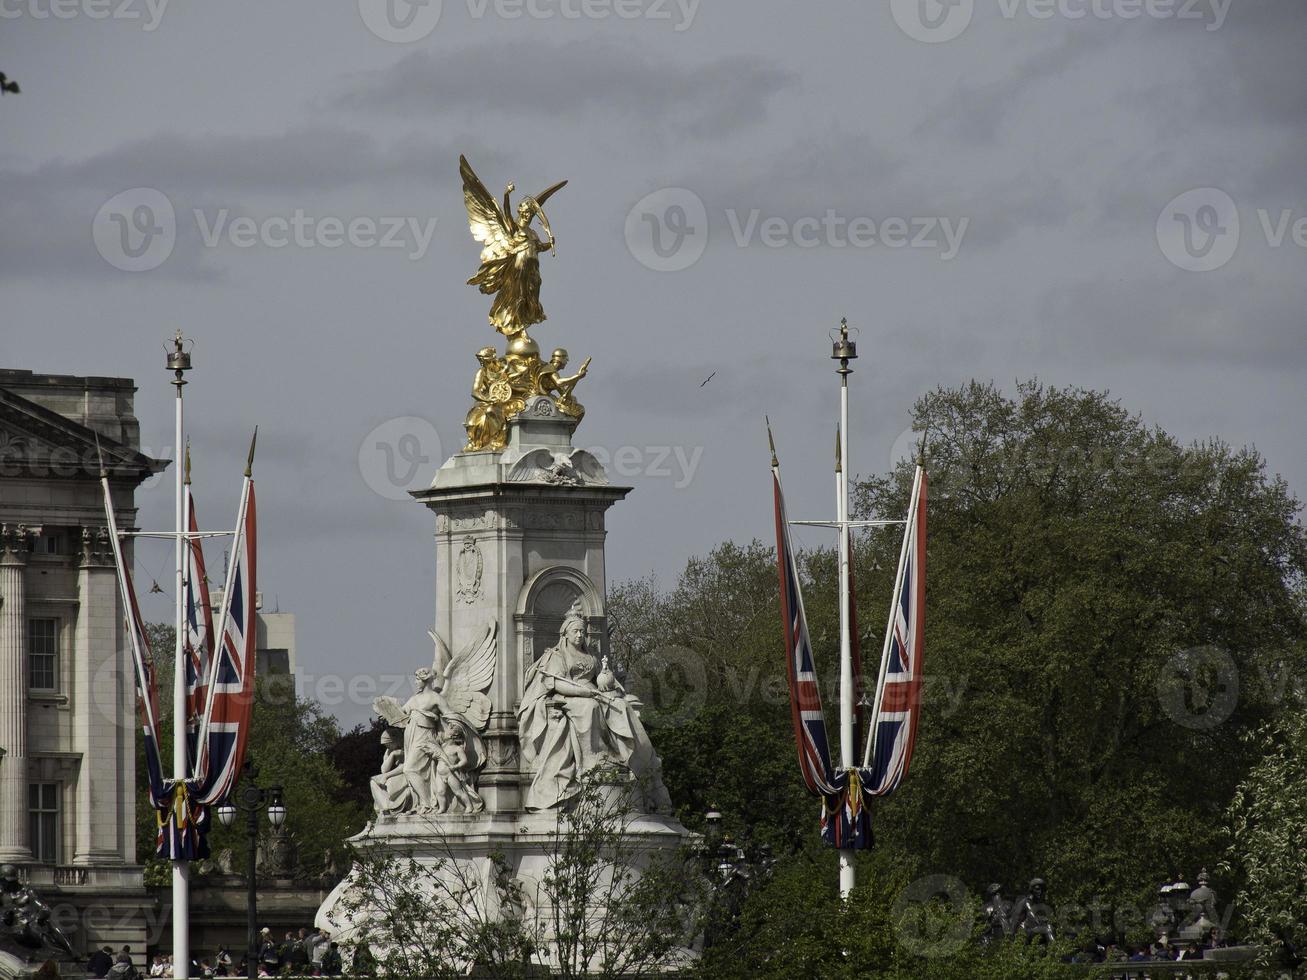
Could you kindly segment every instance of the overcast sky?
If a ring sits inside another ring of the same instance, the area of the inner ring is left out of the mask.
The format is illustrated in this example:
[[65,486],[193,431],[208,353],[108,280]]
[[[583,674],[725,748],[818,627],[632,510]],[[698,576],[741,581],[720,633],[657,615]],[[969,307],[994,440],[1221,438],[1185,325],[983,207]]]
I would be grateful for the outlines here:
[[[607,452],[614,480],[636,489],[609,514],[608,561],[613,580],[654,573],[670,584],[686,559],[719,541],[771,534],[763,413],[773,418],[794,517],[825,517],[833,508],[830,462],[837,393],[826,333],[845,315],[861,334],[853,387],[852,464],[859,473],[884,471],[904,448],[912,401],[937,384],[1032,378],[1101,389],[1184,440],[1214,436],[1257,447],[1300,496],[1307,484],[1303,439],[1307,246],[1307,5],[1297,0],[912,0],[799,4],[750,0],[529,0],[193,2],[174,0],[0,0],[0,69],[23,88],[0,105],[0,367],[134,378],[145,449],[172,456],[171,394],[161,345],[177,326],[196,342],[188,396],[199,512],[206,526],[231,524],[249,430],[259,423],[260,583],[267,601],[299,615],[299,667],[311,695],[324,675],[407,671],[428,659],[434,569],[430,514],[403,494],[461,445],[475,350],[492,341],[487,299],[463,283],[478,265],[463,213],[456,157],[464,151],[495,194],[511,179],[523,194],[569,179],[547,208],[559,251],[542,259],[546,322],[531,331],[546,351],[560,344],[594,365],[576,394],[589,410],[575,441]],[[168,480],[140,494],[143,525],[165,528],[172,518]],[[137,574],[163,581],[171,552],[142,547]],[[330,706],[347,723],[364,719],[368,698]]]

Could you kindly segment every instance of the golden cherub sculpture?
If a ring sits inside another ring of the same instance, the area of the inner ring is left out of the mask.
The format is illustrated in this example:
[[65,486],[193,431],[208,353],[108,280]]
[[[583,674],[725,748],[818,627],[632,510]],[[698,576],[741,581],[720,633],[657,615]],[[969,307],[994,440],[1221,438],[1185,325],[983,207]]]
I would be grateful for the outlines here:
[[[472,169],[465,156],[459,159],[470,229],[474,239],[483,244],[480,268],[468,283],[495,297],[489,315],[490,323],[509,339],[505,356],[500,358],[495,347],[485,347],[476,354],[480,366],[472,385],[473,404],[464,422],[469,437],[464,452],[502,449],[507,443],[507,422],[521,411],[529,398],[539,395],[551,397],[560,414],[579,421],[585,410],[572,394],[577,383],[586,375],[590,361],[588,357],[573,377],[561,377],[569,356],[564,349],[555,350],[549,362],[542,362],[536,342],[527,334],[527,328],[546,319],[539,297],[541,282],[538,253],[554,249],[555,241],[542,205],[568,181],[560,181],[534,197],[525,197],[513,209],[510,196],[515,187],[510,181],[504,193],[502,209]],[[530,225],[537,216],[548,240],[542,240]]]

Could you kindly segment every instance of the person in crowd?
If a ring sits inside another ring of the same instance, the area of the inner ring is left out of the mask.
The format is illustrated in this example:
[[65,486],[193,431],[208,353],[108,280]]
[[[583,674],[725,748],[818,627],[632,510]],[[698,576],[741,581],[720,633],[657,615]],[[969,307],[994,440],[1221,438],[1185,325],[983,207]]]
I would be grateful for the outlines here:
[[277,948],[269,928],[265,926],[261,929],[260,937],[259,962],[262,967],[266,967],[268,974],[274,974],[280,970],[280,959]]
[[115,962],[108,975],[111,980],[137,980],[140,976],[133,963],[129,947],[124,946],[115,958]]
[[343,970],[343,960],[336,942],[330,941],[323,955],[321,971],[323,976],[340,976]]
[[102,978],[106,977],[114,962],[112,950],[108,945],[94,951],[88,959],[87,966],[87,975],[95,978]]
[[289,967],[290,974],[299,975],[307,974],[310,960],[306,944],[307,932],[302,927],[297,935],[292,932],[287,933],[285,952],[283,956],[283,965]]
[[309,934],[305,940],[305,944],[309,955],[310,969],[313,974],[319,975],[321,971],[322,960],[328,943],[328,937],[325,930],[318,929]]

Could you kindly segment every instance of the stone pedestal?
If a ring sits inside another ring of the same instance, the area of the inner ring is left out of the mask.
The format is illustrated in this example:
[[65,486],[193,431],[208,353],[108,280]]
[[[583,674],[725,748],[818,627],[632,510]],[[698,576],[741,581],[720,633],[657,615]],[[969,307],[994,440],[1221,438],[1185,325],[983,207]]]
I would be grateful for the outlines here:
[[[610,484],[601,464],[587,451],[572,447],[570,438],[577,421],[560,414],[549,397],[536,397],[509,424],[508,445],[501,451],[459,453],[442,465],[429,489],[412,494],[434,514],[436,558],[434,620],[436,676],[448,660],[485,643],[488,627],[496,633],[495,670],[488,687],[489,709],[483,736],[486,760],[475,781],[484,806],[481,812],[408,812],[380,816],[351,842],[363,851],[411,855],[426,867],[456,861],[464,878],[481,882],[483,909],[496,905],[489,855],[500,853],[526,896],[527,913],[546,915],[538,889],[556,847],[561,807],[527,810],[525,792],[533,779],[531,760],[523,758],[517,717],[531,675],[540,676],[537,660],[560,641],[560,628],[569,612],[583,621],[585,649],[597,659],[608,655],[604,552],[607,510],[630,491]],[[687,842],[691,834],[667,814],[639,812],[650,797],[633,793],[634,809],[620,820],[632,867],[656,854],[671,854]],[[352,923],[343,910],[356,878],[352,872],[323,904],[316,921],[348,944]],[[568,724],[563,707],[557,709],[559,725]]]

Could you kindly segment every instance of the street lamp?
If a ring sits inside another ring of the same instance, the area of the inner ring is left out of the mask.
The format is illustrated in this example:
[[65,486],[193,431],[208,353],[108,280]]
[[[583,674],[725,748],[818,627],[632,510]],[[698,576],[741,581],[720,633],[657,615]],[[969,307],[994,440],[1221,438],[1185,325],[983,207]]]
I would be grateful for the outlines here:
[[275,829],[283,825],[287,814],[282,797],[282,787],[278,783],[262,789],[254,782],[258,771],[251,759],[246,758],[237,792],[233,791],[216,810],[218,819],[223,827],[234,826],[238,810],[246,814],[247,821],[248,853],[247,886],[248,890],[247,915],[247,977],[252,980],[257,977],[258,951],[256,946],[257,912],[256,883],[257,859],[258,811],[266,806],[269,821]]

